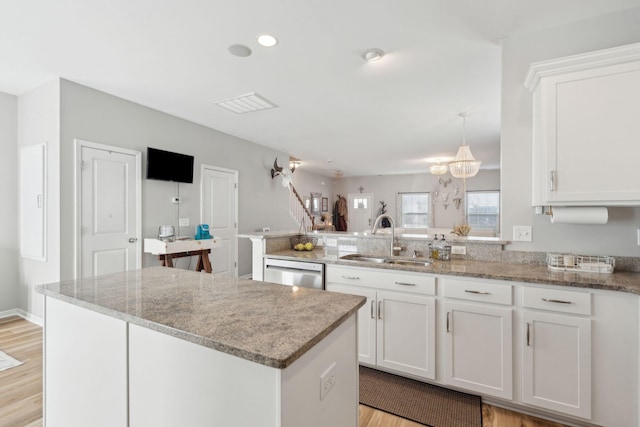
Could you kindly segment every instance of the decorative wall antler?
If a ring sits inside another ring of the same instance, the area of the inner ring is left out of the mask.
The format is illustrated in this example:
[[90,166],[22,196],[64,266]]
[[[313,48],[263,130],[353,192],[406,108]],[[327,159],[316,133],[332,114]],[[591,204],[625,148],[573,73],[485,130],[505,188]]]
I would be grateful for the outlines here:
[[277,157],[276,157],[273,168],[271,170],[271,175],[272,179],[279,175],[282,176],[282,186],[286,188],[292,184],[292,180],[291,176],[292,172],[289,172],[289,169],[278,166],[277,161]]
[[440,178],[439,181],[440,185],[441,184],[446,188],[448,184],[450,184],[452,181],[452,179],[450,178],[447,180],[442,179],[444,178]]
[[277,161],[278,160],[276,156],[274,163],[272,170],[271,168],[271,175],[272,179],[281,173],[283,169],[282,167],[278,166]]

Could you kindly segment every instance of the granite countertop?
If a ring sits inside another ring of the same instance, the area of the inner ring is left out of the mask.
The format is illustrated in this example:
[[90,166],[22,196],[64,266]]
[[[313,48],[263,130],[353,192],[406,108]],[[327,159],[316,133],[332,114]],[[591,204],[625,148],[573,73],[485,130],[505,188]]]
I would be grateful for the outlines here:
[[[640,273],[634,272],[593,273],[585,272],[573,272],[551,271],[546,265],[522,264],[466,260],[434,261],[429,266],[414,266],[381,264],[368,262],[340,260],[340,256],[346,254],[328,251],[319,248],[312,251],[303,251],[285,250],[267,254],[264,257],[297,260],[304,259],[304,261],[372,268],[420,272],[443,275],[458,276],[541,284],[598,289],[628,292],[640,295]],[[400,259],[412,259],[407,257],[394,257]]]
[[[311,237],[319,237],[323,236],[340,237],[372,238],[377,239],[388,239],[390,235],[388,232],[379,232],[375,234],[368,232],[352,232],[315,230],[304,234]],[[447,242],[463,242],[469,244],[504,245],[510,242],[494,237],[486,237],[472,236],[464,237],[447,234]],[[239,238],[246,238],[262,240],[296,236],[301,233],[298,231],[291,231],[285,230],[283,231],[255,232],[241,233],[236,236]],[[396,239],[404,239],[424,241],[425,240],[432,241],[434,234],[417,234],[404,231],[396,234]],[[379,229],[382,231],[387,229]]]
[[365,297],[232,278],[168,267],[152,267],[139,270],[38,286],[37,291],[49,297],[55,298],[182,339],[271,367],[282,369],[286,368],[358,310],[366,301]]

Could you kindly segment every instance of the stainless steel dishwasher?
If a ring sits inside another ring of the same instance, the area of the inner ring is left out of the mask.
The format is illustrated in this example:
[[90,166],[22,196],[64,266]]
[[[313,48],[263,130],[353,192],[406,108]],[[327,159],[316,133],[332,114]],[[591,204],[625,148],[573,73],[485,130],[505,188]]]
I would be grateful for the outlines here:
[[287,285],[319,289],[324,289],[324,264],[299,261],[265,258],[264,263],[264,281]]

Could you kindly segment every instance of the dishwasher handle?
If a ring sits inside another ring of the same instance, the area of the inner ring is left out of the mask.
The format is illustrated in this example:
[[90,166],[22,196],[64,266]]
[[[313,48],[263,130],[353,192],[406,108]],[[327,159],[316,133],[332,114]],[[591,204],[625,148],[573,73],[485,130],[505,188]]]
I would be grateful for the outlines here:
[[309,270],[301,268],[296,268],[277,266],[268,265],[267,264],[266,269],[275,271],[279,271],[297,273],[316,274],[320,275],[322,273],[321,272],[313,270]]

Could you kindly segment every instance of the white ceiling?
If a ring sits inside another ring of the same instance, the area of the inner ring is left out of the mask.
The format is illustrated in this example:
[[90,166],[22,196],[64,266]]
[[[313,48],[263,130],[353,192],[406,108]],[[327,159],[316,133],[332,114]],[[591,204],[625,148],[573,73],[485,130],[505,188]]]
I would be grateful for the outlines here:
[[[3,0],[0,4],[0,92],[18,95],[58,76],[290,154],[303,160],[303,168],[331,177],[338,169],[348,176],[426,172],[429,158],[453,156],[462,138],[461,112],[467,113],[467,140],[476,158],[483,161],[483,168],[499,168],[501,50],[498,40],[516,33],[540,29],[640,6],[639,0],[184,0]],[[238,115],[214,105],[214,101],[256,92],[276,104],[278,108]],[[361,54],[372,47],[383,49],[387,55],[376,63],[365,63]],[[274,34],[280,43],[272,48],[259,47],[255,39],[260,32]],[[232,44],[246,44],[254,53],[246,58],[232,56],[227,49]]]

